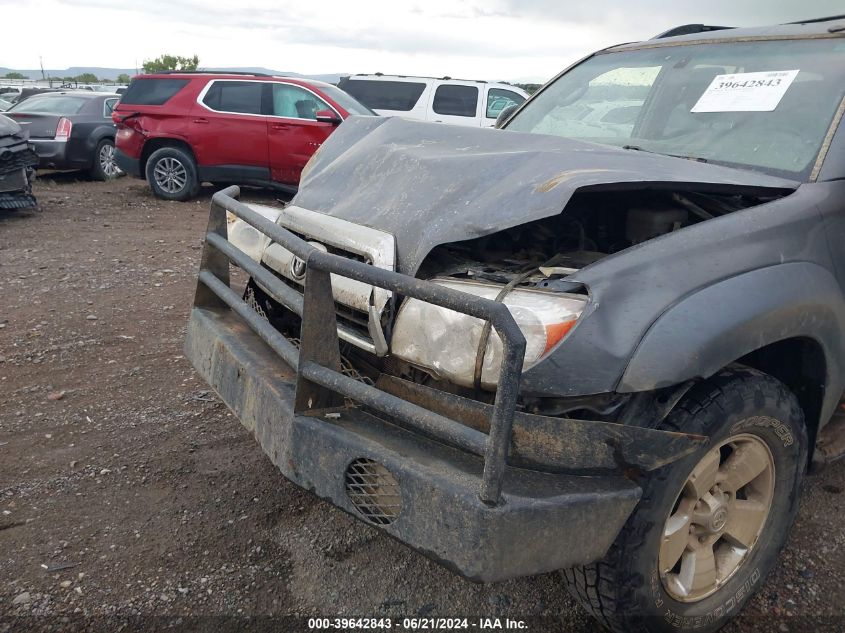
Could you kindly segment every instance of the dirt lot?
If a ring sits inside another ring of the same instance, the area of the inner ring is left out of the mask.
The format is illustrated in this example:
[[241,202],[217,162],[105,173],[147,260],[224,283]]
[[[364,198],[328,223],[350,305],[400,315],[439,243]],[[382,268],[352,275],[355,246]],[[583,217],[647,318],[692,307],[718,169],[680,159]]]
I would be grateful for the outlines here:
[[[316,614],[386,617],[425,615],[533,616],[531,630],[593,631],[595,625],[575,607],[556,574],[487,586],[470,584],[285,481],[260,451],[256,443],[197,378],[181,351],[211,190],[193,203],[166,203],[153,199],[144,183],[126,178],[111,183],[90,183],[63,174],[37,182],[38,210],[0,216],[0,613],[0,631],[63,625],[71,629],[166,628],[255,628],[262,622],[277,630],[305,630],[305,620],[267,619]],[[809,478],[799,519],[781,563],[734,630],[840,630],[845,624],[845,527],[843,520],[845,463]],[[244,199],[274,200],[272,193],[245,192]]]

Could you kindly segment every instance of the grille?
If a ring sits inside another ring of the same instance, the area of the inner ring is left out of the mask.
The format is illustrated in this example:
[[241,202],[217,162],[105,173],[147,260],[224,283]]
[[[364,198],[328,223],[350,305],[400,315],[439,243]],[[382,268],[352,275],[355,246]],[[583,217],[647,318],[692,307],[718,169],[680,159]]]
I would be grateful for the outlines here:
[[269,320],[265,311],[261,306],[258,300],[252,287],[247,287],[244,298],[244,301],[257,313],[264,319],[268,321]]
[[[335,305],[337,321],[348,329],[354,332],[364,340],[371,341],[368,327],[368,313],[344,305],[336,301]],[[288,286],[301,295],[303,294],[303,285],[290,279],[289,279],[265,264],[261,265]],[[350,253],[337,251],[344,256],[353,254]],[[282,309],[287,310],[287,308],[282,307]],[[350,256],[349,259],[354,259]]]
[[[345,375],[358,381],[371,386],[376,385],[372,378],[359,372],[345,355],[341,352],[341,372]],[[244,296],[244,302],[264,319],[270,321],[265,310],[262,306],[252,287],[247,287]],[[298,350],[300,347],[300,339],[289,334],[279,330]],[[346,398],[345,401],[346,406],[356,406],[353,400]],[[281,309],[288,310],[285,308],[280,306]]]
[[401,510],[401,493],[398,481],[389,470],[378,462],[365,458],[359,458],[350,463],[345,474],[346,493],[353,505],[363,518],[376,525],[387,525],[393,523],[398,517]]

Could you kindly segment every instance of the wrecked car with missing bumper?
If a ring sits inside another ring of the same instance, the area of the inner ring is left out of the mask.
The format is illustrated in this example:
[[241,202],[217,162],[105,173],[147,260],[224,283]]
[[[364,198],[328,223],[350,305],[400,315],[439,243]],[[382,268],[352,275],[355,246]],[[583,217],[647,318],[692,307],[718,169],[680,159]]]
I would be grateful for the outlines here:
[[35,206],[36,202],[32,192],[32,185],[38,160],[33,148],[28,140],[28,132],[12,119],[0,114],[0,210],[24,208]]
[[[829,421],[843,390],[845,245],[845,21],[835,20],[766,28],[695,32],[602,50],[563,72],[511,115],[501,130],[462,128],[391,118],[351,117],[306,166],[298,194],[283,208],[240,203],[235,186],[215,194],[186,341],[187,355],[287,478],[470,579],[487,582],[562,569],[571,592],[611,630],[716,630],[741,609],[774,564],[795,515],[806,466],[841,455],[845,431]],[[244,270],[249,280],[243,288],[231,286],[230,263]]]

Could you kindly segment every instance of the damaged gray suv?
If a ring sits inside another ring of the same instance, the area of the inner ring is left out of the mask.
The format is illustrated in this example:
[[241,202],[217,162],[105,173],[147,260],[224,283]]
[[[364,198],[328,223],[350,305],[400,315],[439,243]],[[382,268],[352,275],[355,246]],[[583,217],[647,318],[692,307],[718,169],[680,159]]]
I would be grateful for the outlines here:
[[[761,586],[789,534],[807,465],[832,461],[845,451],[845,427],[830,422],[845,385],[845,46],[845,18],[765,28],[725,30],[686,28],[687,34],[605,49],[570,67],[509,116],[501,130],[458,128],[394,118],[353,117],[343,123],[306,166],[298,194],[284,209],[240,203],[236,186],[215,194],[186,344],[187,355],[287,478],[469,579],[488,582],[561,569],[572,592],[604,625],[615,631],[712,631],[725,624]],[[231,284],[230,263],[247,272],[246,286]]]

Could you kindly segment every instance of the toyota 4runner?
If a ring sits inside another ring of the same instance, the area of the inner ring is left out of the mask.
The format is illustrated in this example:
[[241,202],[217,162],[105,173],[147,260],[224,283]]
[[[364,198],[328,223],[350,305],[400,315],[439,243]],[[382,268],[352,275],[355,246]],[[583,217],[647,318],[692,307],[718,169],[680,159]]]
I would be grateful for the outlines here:
[[[614,47],[596,53],[567,69],[508,117],[501,130],[450,127],[396,118],[351,117],[307,164],[297,196],[284,209],[240,203],[236,187],[215,194],[185,346],[188,356],[287,478],[468,578],[486,582],[562,569],[571,591],[604,625],[615,631],[712,631],[725,624],[762,585],[793,523],[806,466],[833,460],[843,452],[845,428],[830,421],[845,386],[845,100],[845,18],[763,28],[727,30],[685,28],[687,34]],[[230,263],[249,275],[245,288],[230,286]]]

